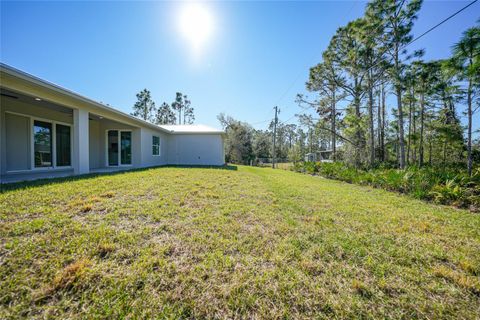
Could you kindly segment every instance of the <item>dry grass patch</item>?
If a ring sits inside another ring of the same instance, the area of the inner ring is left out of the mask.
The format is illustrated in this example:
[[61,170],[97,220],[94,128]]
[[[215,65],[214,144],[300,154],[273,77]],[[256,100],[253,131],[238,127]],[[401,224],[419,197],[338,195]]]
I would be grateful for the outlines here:
[[452,282],[458,286],[466,289],[479,296],[480,298],[480,281],[478,277],[462,274],[445,266],[438,266],[433,268],[433,272],[435,276],[440,277],[447,280]]
[[73,262],[69,264],[59,272],[56,275],[50,283],[41,288],[38,292],[34,293],[33,297],[34,301],[39,302],[48,298],[52,296],[56,292],[61,290],[66,291],[70,290],[71,288],[80,283],[85,279],[85,275],[88,269],[92,262],[88,259],[83,258]]
[[277,170],[262,168],[239,167],[239,171],[192,168],[161,168],[63,181],[43,185],[27,184],[9,188],[0,193],[0,318],[266,318],[328,319],[335,318],[384,318],[393,319],[416,318],[476,318],[479,308],[480,216],[464,211],[435,206],[383,191]]

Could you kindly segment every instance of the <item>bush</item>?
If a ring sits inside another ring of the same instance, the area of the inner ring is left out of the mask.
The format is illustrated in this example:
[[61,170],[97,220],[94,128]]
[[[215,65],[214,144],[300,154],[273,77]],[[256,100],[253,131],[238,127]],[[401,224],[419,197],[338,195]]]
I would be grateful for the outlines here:
[[297,163],[292,170],[312,174],[318,174],[324,177],[362,185],[367,185],[392,191],[408,194],[418,199],[429,200],[441,204],[453,205],[464,208],[468,207],[472,210],[478,210],[480,207],[480,168],[476,169],[472,177],[467,177],[469,176],[458,168],[436,168],[428,167],[420,168],[413,166],[403,170],[388,167],[381,167],[367,171],[354,168],[340,162],[331,163],[309,162]]
[[304,164],[304,168],[303,172],[305,172],[309,174],[315,174],[319,172],[319,169],[320,163],[316,162],[305,162]]

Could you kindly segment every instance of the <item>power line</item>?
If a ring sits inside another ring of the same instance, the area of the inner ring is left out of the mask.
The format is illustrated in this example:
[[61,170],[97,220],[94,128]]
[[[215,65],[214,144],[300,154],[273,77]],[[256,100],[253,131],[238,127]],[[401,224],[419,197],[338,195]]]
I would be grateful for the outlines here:
[[264,123],[270,121],[271,121],[271,119],[267,119],[265,120],[253,123],[250,124],[253,125]]
[[286,124],[292,119],[297,116],[295,115],[297,114],[294,115],[288,119],[284,121],[281,121],[282,124]]
[[[275,104],[278,105],[285,97],[288,93],[298,81],[302,75],[303,71],[304,70],[300,70],[297,75],[294,79],[293,81],[281,95]],[[362,1],[354,1],[354,2],[345,15],[345,16],[349,16],[353,9],[357,4],[361,2]],[[266,122],[272,120],[267,120],[256,123],[254,124],[258,124]],[[310,60],[313,60],[317,55],[317,53],[315,53]],[[286,120],[285,122],[289,121],[295,117],[295,115]],[[284,108],[285,110],[289,108],[289,106],[288,106]]]
[[[286,95],[296,83],[300,77],[303,71],[299,71],[299,72],[292,83],[291,84],[287,89],[280,97],[276,103],[277,104],[279,104],[283,99]],[[359,1],[355,1],[354,3],[347,12],[345,16],[348,16],[356,5],[361,2]],[[401,8],[406,0],[402,0],[402,4],[401,2],[400,7]],[[316,54],[314,54],[311,59],[312,60],[318,55]],[[378,26],[375,31],[376,32],[382,26]],[[287,107],[284,109],[288,109],[288,105]],[[478,0],[474,0],[476,1]]]
[[[404,49],[408,46],[437,28],[463,11],[477,2],[478,2],[478,0],[474,0],[468,4],[455,12],[432,27],[417,37],[413,39],[408,43],[400,48],[400,49]],[[380,60],[365,71],[365,73],[369,71],[369,70],[373,68],[381,62],[381,60]],[[390,82],[390,78],[385,80],[378,85],[383,85],[389,82]],[[386,71],[387,68],[383,68],[382,72]],[[390,63],[392,59],[391,58]],[[403,1],[402,4],[403,6]]]
[[[400,49],[404,49],[411,44],[421,38],[441,25],[469,7],[475,3],[479,1],[478,0],[474,0],[454,13],[449,16],[426,31],[419,36],[415,38]],[[379,85],[383,85],[391,81],[389,80],[391,79],[386,79],[386,80],[380,83]],[[371,68],[375,67],[376,64],[375,64],[365,71],[368,72]],[[382,72],[386,71],[387,68],[383,68]],[[477,53],[474,57],[478,55]]]
[[[400,49],[404,49],[408,46],[432,31],[441,25],[454,17],[472,5],[478,1],[479,0],[474,0],[467,5],[463,7],[440,22],[426,31],[421,34],[420,36],[416,37],[410,41],[410,42],[399,48],[400,51]],[[365,71],[364,74],[368,72],[373,68],[380,64],[383,60],[379,60]],[[387,70],[386,69],[385,67],[382,71],[383,71]],[[389,60],[391,61],[390,62],[394,59],[393,58]],[[403,6],[403,1],[402,4]]]
[[405,46],[407,46],[411,44],[424,36],[441,25],[455,16],[469,7],[478,1],[479,0],[474,0],[467,5],[460,9],[456,12],[443,20],[422,34],[411,41]]
[[[418,40],[434,30],[460,13],[462,12],[477,2],[479,0],[473,0],[468,4],[455,12],[438,23],[410,41],[410,42],[399,48],[404,50],[405,48]],[[283,100],[286,95],[296,83],[300,77],[303,71],[300,71],[294,80],[287,89],[280,97],[277,102],[277,104]],[[365,73],[369,71],[383,61],[380,60],[365,71]],[[294,115],[287,120],[281,123],[285,124],[296,116]],[[347,14],[348,15],[353,8],[357,3],[356,1],[353,6],[352,6]],[[263,123],[271,120],[260,121],[259,123]],[[387,80],[380,84],[384,84],[390,81]],[[402,7],[405,1],[405,0],[401,3]],[[382,71],[386,71],[385,67]]]

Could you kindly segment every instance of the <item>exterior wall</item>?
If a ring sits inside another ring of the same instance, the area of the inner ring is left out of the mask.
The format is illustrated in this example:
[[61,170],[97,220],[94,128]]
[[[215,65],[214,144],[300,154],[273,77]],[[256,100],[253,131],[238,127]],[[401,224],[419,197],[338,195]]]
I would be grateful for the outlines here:
[[1,96],[0,101],[1,108],[0,115],[0,174],[5,174],[9,171],[26,170],[31,170],[31,151],[30,151],[32,135],[32,128],[31,117],[41,119],[48,121],[56,121],[69,124],[73,124],[73,117],[71,113],[62,112],[44,107],[32,105],[16,100]]
[[223,139],[220,134],[174,134],[169,137],[167,153],[168,153],[168,164],[183,165],[225,165]]
[[105,147],[102,147],[101,140],[102,142],[101,136],[102,137],[100,130],[100,121],[89,120],[89,163],[90,169],[96,169],[104,167],[105,162],[104,153]]
[[[142,167],[165,165],[167,164],[167,153],[168,155],[167,145],[169,136],[162,132],[153,130],[146,128],[141,128],[141,150],[142,148],[141,159]],[[160,139],[160,155],[156,156],[152,155],[152,137],[157,135]]]
[[5,169],[9,171],[27,170],[31,168],[31,162],[30,143],[31,139],[30,118],[14,114],[6,113],[5,116],[6,138],[6,156]]

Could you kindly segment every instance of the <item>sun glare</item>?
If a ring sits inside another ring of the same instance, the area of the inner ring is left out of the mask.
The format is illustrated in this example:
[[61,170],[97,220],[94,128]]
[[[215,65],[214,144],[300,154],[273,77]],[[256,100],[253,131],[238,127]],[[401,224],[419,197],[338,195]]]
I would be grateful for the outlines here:
[[179,22],[180,31],[182,35],[190,45],[195,54],[197,54],[203,49],[213,33],[214,24],[212,15],[208,7],[201,3],[187,3],[181,8]]

